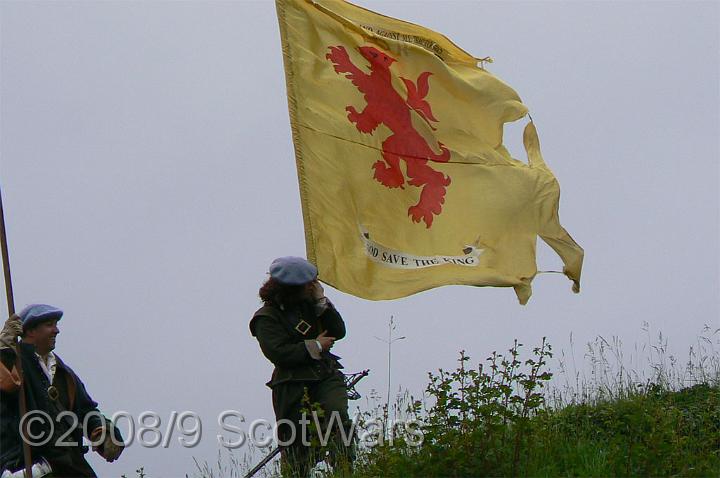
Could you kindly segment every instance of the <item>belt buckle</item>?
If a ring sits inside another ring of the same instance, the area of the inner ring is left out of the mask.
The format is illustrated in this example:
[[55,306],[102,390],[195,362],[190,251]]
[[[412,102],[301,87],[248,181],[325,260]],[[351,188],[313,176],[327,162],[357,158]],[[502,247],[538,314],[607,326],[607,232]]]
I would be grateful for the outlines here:
[[299,323],[295,326],[295,330],[297,331],[304,336],[308,333],[312,326],[308,323],[302,319],[301,319]]

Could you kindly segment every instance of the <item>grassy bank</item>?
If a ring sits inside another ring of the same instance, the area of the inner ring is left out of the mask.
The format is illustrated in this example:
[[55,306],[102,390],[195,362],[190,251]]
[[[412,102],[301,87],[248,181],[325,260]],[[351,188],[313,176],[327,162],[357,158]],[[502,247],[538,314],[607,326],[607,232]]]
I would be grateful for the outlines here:
[[505,422],[492,423],[452,421],[428,434],[424,443],[418,447],[407,446],[402,440],[396,440],[393,446],[380,446],[366,451],[352,476],[394,476],[398,477],[459,476],[693,476],[701,477],[720,476],[720,388],[703,384],[674,392],[664,391],[656,387],[629,397],[604,403],[570,405],[558,410],[542,409],[525,421],[516,416]]
[[544,342],[527,358],[522,358],[518,342],[504,355],[494,353],[483,363],[470,367],[471,360],[461,352],[457,370],[430,373],[424,402],[406,400],[394,412],[419,421],[425,439],[419,447],[410,443],[412,436],[397,429],[393,443],[361,448],[360,458],[351,476],[429,477],[444,476],[675,476],[720,477],[720,391],[718,357],[708,337],[690,352],[688,361],[681,368],[673,357],[668,356],[660,335],[660,344],[651,348],[654,354],[650,378],[646,379],[624,369],[620,344],[601,340],[589,345],[586,357],[592,364],[591,380],[575,380],[579,387],[550,388],[552,374],[545,370],[553,349]]

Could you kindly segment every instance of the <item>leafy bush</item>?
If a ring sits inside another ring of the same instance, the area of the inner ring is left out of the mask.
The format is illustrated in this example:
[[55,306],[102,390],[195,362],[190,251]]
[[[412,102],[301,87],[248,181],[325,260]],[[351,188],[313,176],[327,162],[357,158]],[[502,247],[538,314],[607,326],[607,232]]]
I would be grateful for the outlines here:
[[426,390],[431,406],[423,411],[421,402],[414,401],[410,416],[420,417],[424,441],[420,447],[414,447],[401,437],[392,442],[373,448],[357,468],[356,474],[392,476],[468,476],[484,474],[514,475],[523,461],[522,450],[527,444],[530,421],[539,411],[545,402],[541,390],[552,375],[543,369],[552,353],[550,345],[543,339],[542,345],[533,350],[534,355],[523,362],[520,358],[521,344],[515,342],[506,355],[494,353],[486,359],[488,363],[469,368],[470,358],[464,352],[460,352],[458,369],[449,372],[441,369],[436,373],[429,373],[429,384]]

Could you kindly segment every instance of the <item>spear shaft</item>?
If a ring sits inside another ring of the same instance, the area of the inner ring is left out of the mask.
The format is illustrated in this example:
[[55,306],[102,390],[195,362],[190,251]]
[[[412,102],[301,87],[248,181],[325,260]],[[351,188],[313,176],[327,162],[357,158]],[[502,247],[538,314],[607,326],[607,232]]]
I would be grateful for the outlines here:
[[[11,316],[15,313],[15,309],[10,268],[8,246],[1,192],[0,190],[0,244],[2,253],[2,257],[7,303],[8,315]],[[19,405],[21,418],[27,414],[27,406],[24,385],[22,363],[18,343],[15,343],[15,349],[16,361],[15,366],[20,380],[19,399]],[[24,464],[24,472],[26,478],[32,478],[32,460],[31,451],[29,446],[25,439],[27,435],[27,429],[24,429],[21,437],[22,441]]]

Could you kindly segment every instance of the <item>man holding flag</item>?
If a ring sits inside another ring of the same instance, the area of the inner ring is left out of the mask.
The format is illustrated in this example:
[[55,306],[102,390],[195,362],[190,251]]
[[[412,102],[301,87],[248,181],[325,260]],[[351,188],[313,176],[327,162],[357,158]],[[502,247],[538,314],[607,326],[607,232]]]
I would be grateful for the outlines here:
[[[260,289],[259,295],[264,304],[254,315],[249,326],[252,335],[256,337],[263,353],[275,366],[271,379],[267,384],[272,390],[272,402],[278,425],[277,433],[282,449],[283,474],[305,477],[322,457],[316,453],[319,448],[310,446],[313,439],[330,448],[333,465],[351,465],[353,452],[352,447],[351,424],[348,414],[348,401],[347,390],[338,357],[330,352],[336,340],[342,339],[346,333],[344,321],[332,303],[325,297],[323,289],[317,279],[317,267],[303,258],[290,256],[275,259],[270,266],[270,276]],[[316,403],[322,412],[318,414],[314,408]],[[324,443],[325,437],[333,439]],[[309,431],[313,427],[318,434]]]

